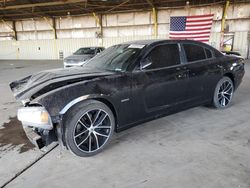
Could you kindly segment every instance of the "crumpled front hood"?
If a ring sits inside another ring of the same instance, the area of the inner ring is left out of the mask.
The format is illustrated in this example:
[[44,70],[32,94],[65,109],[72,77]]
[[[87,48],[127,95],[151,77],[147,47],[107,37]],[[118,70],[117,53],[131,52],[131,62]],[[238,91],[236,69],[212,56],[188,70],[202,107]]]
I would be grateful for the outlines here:
[[86,80],[91,79],[98,77],[114,74],[113,72],[104,71],[91,69],[79,68],[70,68],[68,69],[53,69],[39,72],[32,75],[26,77],[20,80],[15,81],[11,83],[10,82],[10,87],[16,99],[20,99],[21,100],[30,98],[33,95],[38,92],[40,92],[45,88],[50,91],[59,87],[73,83]]
[[73,55],[66,57],[64,60],[65,62],[70,63],[76,63],[89,60],[90,59],[95,55]]

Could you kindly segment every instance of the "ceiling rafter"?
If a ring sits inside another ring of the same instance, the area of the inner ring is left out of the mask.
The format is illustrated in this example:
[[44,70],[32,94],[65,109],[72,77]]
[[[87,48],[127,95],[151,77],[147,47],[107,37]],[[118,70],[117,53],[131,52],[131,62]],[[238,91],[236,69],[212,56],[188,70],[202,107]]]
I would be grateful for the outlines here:
[[[156,8],[156,9],[169,7],[178,8],[186,6],[186,0],[104,0],[54,0],[0,0],[0,19],[9,20],[15,20],[31,18],[40,17],[55,17],[71,15],[82,15],[91,14],[94,12],[97,14],[112,13],[133,11],[137,11],[152,10],[152,8]],[[226,0],[201,0],[197,1],[192,1],[191,6],[198,6],[223,3]],[[245,2],[250,2],[250,0],[234,0],[235,3]]]
[[25,4],[13,5],[10,6],[6,5],[4,7],[0,7],[0,10],[7,10],[16,9],[27,8],[38,7],[53,6],[69,4],[76,3],[86,2],[88,0],[64,0],[62,1],[63,0],[59,1],[46,2],[34,3],[30,3],[26,4],[25,2]]
[[155,7],[154,2],[153,4],[152,0],[147,0],[148,4],[153,8]]

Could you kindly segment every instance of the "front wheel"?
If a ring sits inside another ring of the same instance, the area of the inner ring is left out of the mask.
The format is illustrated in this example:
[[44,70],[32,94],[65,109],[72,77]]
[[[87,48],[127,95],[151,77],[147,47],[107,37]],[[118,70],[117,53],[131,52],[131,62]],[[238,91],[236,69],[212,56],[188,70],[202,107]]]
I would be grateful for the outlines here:
[[114,131],[115,123],[114,115],[108,106],[101,102],[93,100],[89,100],[78,105],[68,113],[65,123],[65,140],[68,147],[75,155],[83,157],[95,155],[105,148],[109,141]]
[[219,109],[223,109],[229,107],[231,104],[234,92],[234,86],[232,80],[228,77],[224,76],[217,84],[215,90],[213,99],[213,103],[214,107],[218,108]]

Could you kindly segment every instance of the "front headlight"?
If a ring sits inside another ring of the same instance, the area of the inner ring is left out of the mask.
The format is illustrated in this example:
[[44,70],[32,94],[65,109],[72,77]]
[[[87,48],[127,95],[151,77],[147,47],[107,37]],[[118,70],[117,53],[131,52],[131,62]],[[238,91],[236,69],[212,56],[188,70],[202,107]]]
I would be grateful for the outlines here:
[[19,121],[21,121],[23,125],[28,126],[34,127],[51,130],[53,127],[51,119],[49,114],[44,107],[25,107],[18,109],[18,111],[17,116]]

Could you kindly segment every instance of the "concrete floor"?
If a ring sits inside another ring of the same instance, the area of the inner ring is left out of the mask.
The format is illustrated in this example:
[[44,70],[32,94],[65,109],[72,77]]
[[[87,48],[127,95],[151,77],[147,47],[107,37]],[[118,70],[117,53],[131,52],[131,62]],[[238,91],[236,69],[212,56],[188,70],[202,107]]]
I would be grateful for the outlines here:
[[[63,151],[58,147],[49,153],[8,184],[7,187],[73,187],[77,186],[86,187],[156,187],[186,187],[190,188],[211,187],[224,187],[231,188],[239,187],[250,188],[250,83],[250,61],[246,65],[246,73],[243,83],[235,94],[233,106],[228,109],[220,110],[204,107],[198,107],[143,124],[115,135],[114,139],[107,149],[98,155],[88,158],[75,157],[69,151]],[[19,104],[15,103],[8,86],[9,82],[36,71],[62,66],[62,63],[42,61],[38,62],[0,61],[0,89],[1,93],[0,102],[0,125],[4,125],[0,132],[0,155],[0,187],[28,165],[45,153],[31,147],[22,134],[15,119],[16,111]],[[10,134],[15,136],[15,131],[22,136],[18,139],[10,139],[8,143],[1,143],[1,140],[8,141],[8,137],[3,140],[4,135]],[[15,127],[7,132],[11,126]]]

